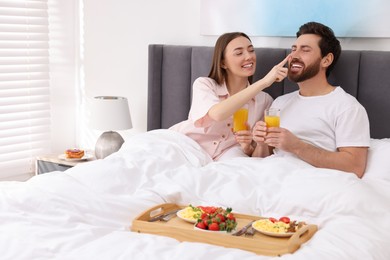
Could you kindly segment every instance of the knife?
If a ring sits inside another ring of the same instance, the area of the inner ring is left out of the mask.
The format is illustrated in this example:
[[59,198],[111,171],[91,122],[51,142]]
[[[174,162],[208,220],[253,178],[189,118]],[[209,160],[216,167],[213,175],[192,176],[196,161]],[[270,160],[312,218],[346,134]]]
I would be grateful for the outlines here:
[[244,234],[248,229],[249,228],[253,225],[251,224],[256,220],[254,220],[250,222],[249,223],[239,230],[233,233],[232,236],[240,236]]
[[175,214],[181,209],[175,209],[177,210],[170,211],[164,214],[153,217],[152,218],[147,221],[149,222],[154,222],[162,219],[170,215]]

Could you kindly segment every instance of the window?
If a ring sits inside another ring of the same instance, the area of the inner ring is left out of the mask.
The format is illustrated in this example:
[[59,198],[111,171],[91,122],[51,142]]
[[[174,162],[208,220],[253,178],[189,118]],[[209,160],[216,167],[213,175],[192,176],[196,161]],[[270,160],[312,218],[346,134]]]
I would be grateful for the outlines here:
[[0,180],[8,179],[32,173],[34,169],[35,156],[47,153],[50,149],[50,103],[49,68],[49,32],[47,0],[14,0],[0,1]]

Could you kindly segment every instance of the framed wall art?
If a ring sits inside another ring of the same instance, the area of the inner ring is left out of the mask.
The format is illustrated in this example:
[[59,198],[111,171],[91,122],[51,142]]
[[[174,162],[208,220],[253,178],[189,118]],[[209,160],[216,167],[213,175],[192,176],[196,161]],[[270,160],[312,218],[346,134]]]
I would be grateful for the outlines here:
[[362,1],[350,0],[240,0],[201,0],[200,23],[201,35],[219,35],[226,32],[235,31],[242,31],[251,36],[263,36],[294,37],[300,25],[310,21],[314,21],[322,23],[333,29],[337,37],[369,37],[386,38],[390,37],[390,1],[386,0],[364,0]]

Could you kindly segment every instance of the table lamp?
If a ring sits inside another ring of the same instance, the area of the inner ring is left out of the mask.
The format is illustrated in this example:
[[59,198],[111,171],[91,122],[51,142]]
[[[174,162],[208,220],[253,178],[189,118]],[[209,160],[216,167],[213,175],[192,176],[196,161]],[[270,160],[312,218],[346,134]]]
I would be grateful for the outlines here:
[[127,98],[116,96],[98,96],[93,98],[92,105],[92,109],[91,124],[94,129],[104,131],[98,139],[95,146],[95,155],[97,159],[102,159],[119,150],[124,142],[124,140],[120,134],[114,131],[119,130],[124,130],[132,128],[132,123]]

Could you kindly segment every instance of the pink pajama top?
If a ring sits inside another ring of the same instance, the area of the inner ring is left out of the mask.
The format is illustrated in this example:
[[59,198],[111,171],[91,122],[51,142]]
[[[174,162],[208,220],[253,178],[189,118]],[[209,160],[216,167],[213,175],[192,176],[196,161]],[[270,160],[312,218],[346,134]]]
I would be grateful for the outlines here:
[[[193,85],[193,94],[191,107],[188,119],[173,126],[170,129],[183,133],[194,140],[199,143],[202,148],[208,153],[213,160],[217,160],[223,153],[234,146],[240,146],[236,141],[232,131],[233,121],[233,117],[231,116],[225,120],[219,122],[215,121],[208,116],[209,109],[214,105],[228,98],[229,94],[225,83],[219,86],[216,81],[207,77],[201,77],[196,79]],[[263,118],[264,110],[270,107],[273,100],[271,96],[265,92],[261,92],[248,102],[248,125],[252,128],[257,121]]]

